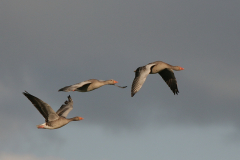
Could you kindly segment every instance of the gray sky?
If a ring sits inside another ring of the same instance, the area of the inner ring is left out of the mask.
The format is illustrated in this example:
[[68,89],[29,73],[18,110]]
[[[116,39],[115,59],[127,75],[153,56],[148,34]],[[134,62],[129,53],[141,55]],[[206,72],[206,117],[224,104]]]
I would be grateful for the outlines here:
[[[194,1],[177,1],[173,0],[163,1],[150,0],[116,1],[105,0],[99,1],[90,0],[86,1],[68,1],[54,0],[50,1],[4,0],[0,2],[0,67],[0,103],[1,107],[0,118],[0,151],[0,159],[25,160],[54,159],[118,160],[149,159],[158,160],[215,159],[222,160],[229,159],[234,160],[240,159],[239,153],[240,127],[239,85],[240,79],[239,71],[240,47],[240,1],[214,1],[210,0]],[[79,116],[84,117],[83,121],[71,123],[57,130],[38,130],[35,125],[43,123],[44,119],[30,102],[21,93],[25,90],[43,100],[56,110],[60,107],[70,93],[74,102],[74,108],[68,117]],[[142,88],[134,97],[130,97],[131,85],[135,75],[133,71],[139,67],[158,60],[183,67],[184,71],[174,72],[178,82],[180,94],[175,96],[159,75],[149,75]],[[74,93],[56,92],[62,87],[80,82],[91,78],[107,80],[114,79],[118,81],[121,86],[127,85],[127,89],[122,89],[112,86],[106,86],[87,93]]]

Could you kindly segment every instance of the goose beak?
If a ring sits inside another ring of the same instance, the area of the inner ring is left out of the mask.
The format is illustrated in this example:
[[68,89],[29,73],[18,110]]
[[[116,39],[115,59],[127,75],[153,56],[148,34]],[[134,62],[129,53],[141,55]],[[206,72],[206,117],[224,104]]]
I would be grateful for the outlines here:
[[42,125],[38,125],[37,128],[40,129],[44,129],[44,126]]
[[117,83],[119,82],[114,80],[114,84]]
[[184,68],[180,67],[180,70],[184,70]]
[[79,117],[79,120],[83,120],[84,118],[83,117]]

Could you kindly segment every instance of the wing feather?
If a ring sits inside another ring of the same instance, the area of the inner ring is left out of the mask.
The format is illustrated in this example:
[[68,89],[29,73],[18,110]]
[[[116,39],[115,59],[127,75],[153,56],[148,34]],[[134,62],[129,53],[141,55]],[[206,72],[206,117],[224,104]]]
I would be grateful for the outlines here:
[[45,119],[47,121],[53,121],[59,118],[59,117],[51,107],[51,106],[46,103],[40,99],[30,94],[26,91],[22,93],[32,102],[32,103],[35,107],[42,115]]
[[159,74],[167,84],[170,88],[174,94],[174,95],[179,93],[178,87],[177,85],[177,81],[175,77],[174,72],[170,69],[167,68],[159,72]]
[[155,65],[156,64],[148,64],[148,65],[137,68],[137,70],[135,72],[135,77],[132,84],[131,93],[131,97],[133,97],[141,88],[145,81],[151,70],[151,67]]
[[78,88],[83,86],[84,85],[93,83],[90,81],[84,81],[73,85],[67,86],[60,89],[58,91],[70,92],[76,90]]
[[61,116],[66,118],[69,113],[73,108],[73,101],[70,95],[68,96],[68,100],[66,100],[64,104],[60,107],[56,113],[58,116]]

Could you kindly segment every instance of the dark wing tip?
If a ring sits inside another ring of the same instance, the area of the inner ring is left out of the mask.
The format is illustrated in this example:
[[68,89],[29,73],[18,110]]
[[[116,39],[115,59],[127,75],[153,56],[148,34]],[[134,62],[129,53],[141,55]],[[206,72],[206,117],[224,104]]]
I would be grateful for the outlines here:
[[68,102],[72,102],[73,101],[70,95],[68,97]]
[[26,91],[24,92],[22,92],[25,96],[30,94]]
[[63,91],[67,90],[65,89],[69,87],[70,86],[66,86],[66,87],[60,88],[58,91],[58,92]]
[[72,99],[70,95],[68,97],[69,101],[72,101]]
[[131,96],[132,97],[137,93],[133,93],[132,91]]
[[71,86],[66,86],[58,90],[58,92],[62,91],[65,92],[69,92],[69,87]]
[[177,85],[178,84],[170,84],[169,86],[172,91],[174,94],[175,96],[175,94],[178,95],[179,91]]
[[177,88],[174,93],[174,96],[176,94],[177,96],[179,92]]

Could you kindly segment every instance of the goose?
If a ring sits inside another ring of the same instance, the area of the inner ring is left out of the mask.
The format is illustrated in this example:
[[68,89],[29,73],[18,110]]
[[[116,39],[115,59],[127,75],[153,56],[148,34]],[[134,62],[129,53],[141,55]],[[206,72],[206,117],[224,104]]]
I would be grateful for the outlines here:
[[120,88],[125,88],[128,86],[124,86],[122,87],[115,84],[118,83],[118,82],[112,79],[104,81],[105,80],[90,79],[86,81],[85,81],[72,85],[64,87],[58,90],[59,91],[69,92],[73,91],[84,92],[88,92],[99,88],[105,85],[114,85]]
[[46,103],[40,99],[30,94],[26,91],[22,93],[32,102],[32,103],[36,108],[42,115],[45,119],[45,123],[38,125],[37,126],[38,129],[57,129],[62,127],[72,121],[79,121],[85,119],[81,117],[66,118],[69,113],[73,108],[73,101],[69,94],[68,99],[69,100],[66,100],[64,104],[59,108],[57,112],[53,112],[55,111]]
[[173,70],[178,71],[183,70],[185,69],[179,66],[173,66],[164,62],[160,61],[155,61],[157,62],[153,62],[141,67],[139,67],[134,71],[135,73],[135,77],[132,84],[131,93],[131,97],[132,97],[140,90],[146,79],[149,74],[154,74],[158,73],[160,75],[170,88],[174,94],[174,95],[179,93],[178,87],[177,85],[177,81],[174,74]]

